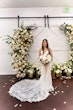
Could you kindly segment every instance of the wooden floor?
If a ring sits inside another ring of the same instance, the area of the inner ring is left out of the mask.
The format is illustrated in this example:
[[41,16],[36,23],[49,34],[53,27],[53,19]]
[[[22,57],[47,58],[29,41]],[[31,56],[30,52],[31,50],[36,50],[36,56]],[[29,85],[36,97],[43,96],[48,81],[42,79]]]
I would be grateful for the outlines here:
[[55,91],[51,93],[51,95],[45,100],[38,103],[31,103],[25,102],[21,102],[15,98],[11,97],[8,93],[8,91],[11,86],[12,85],[16,82],[18,81],[14,75],[9,76],[11,75],[4,76],[6,75],[2,76],[1,74],[0,79],[0,110],[73,110],[73,79],[67,79],[69,80],[63,79],[57,79],[53,80],[53,84],[55,88]]

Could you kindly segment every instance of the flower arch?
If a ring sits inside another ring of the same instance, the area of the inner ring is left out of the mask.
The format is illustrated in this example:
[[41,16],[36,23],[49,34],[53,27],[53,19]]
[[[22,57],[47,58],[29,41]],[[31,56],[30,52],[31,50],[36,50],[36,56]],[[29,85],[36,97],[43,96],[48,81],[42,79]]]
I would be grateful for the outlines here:
[[28,58],[27,55],[28,57],[28,52],[33,42],[33,39],[32,30],[36,29],[37,27],[33,25],[31,26],[24,27],[22,23],[22,25],[20,27],[15,30],[14,31],[13,37],[12,37],[8,35],[6,39],[5,38],[6,42],[6,43],[10,44],[12,51],[11,55],[12,55],[13,60],[12,61],[12,65],[14,69],[14,70],[16,73],[16,77],[19,78],[34,78],[34,77],[38,79],[39,78],[41,74],[40,67],[38,65],[34,65],[28,62]]
[[64,72],[66,76],[71,76],[71,75],[73,72],[73,26],[65,23],[61,25],[60,28],[63,32],[64,30],[64,32],[67,37],[68,43],[70,46],[70,50],[71,48],[70,54],[69,61],[68,61],[63,64],[58,64],[60,63],[56,64],[58,63],[53,63],[52,68],[52,73],[57,73],[55,74],[59,77],[61,74],[62,76]]

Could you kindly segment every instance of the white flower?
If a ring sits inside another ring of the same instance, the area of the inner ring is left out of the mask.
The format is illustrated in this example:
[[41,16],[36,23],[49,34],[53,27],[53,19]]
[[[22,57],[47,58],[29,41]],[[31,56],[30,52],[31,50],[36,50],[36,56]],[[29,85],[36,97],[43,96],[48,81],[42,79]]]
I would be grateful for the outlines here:
[[64,72],[67,73],[67,69],[65,69]]
[[72,73],[72,70],[68,68],[68,73]]
[[59,70],[54,71],[58,74],[59,73],[63,73],[61,72],[63,71]]
[[33,69],[31,69],[27,71],[29,72],[27,73],[33,74],[34,70],[33,72]]
[[49,53],[49,55],[47,54],[42,54],[42,56],[41,54],[39,58],[40,60],[43,64],[49,63],[51,61],[51,57]]
[[51,56],[49,54],[46,59],[50,62],[51,60]]

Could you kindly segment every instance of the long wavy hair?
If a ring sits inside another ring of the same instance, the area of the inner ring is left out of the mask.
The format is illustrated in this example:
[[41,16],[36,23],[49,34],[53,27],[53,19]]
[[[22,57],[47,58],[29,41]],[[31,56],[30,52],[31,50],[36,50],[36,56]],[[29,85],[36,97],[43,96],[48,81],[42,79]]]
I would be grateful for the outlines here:
[[49,44],[47,39],[43,39],[42,44],[42,49],[44,54],[44,49],[43,42],[46,41],[47,45],[46,47],[48,50],[50,54]]

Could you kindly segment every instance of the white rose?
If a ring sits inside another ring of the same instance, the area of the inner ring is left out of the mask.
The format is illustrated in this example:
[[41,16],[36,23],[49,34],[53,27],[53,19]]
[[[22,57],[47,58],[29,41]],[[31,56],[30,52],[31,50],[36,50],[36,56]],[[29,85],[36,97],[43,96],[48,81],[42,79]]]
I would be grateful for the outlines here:
[[68,69],[68,73],[72,73],[72,70],[70,69]]

